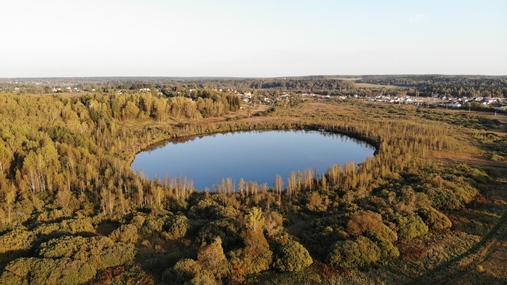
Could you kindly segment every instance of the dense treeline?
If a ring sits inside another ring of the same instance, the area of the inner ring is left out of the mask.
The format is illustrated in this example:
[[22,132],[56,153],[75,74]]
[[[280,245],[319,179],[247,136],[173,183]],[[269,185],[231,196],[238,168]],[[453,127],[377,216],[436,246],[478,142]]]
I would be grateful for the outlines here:
[[[66,79],[50,78],[14,79],[9,81],[5,80],[0,81],[0,90],[13,91],[18,87],[18,92],[30,94],[45,94],[54,93],[53,87],[62,87],[56,92],[65,92],[65,88],[71,86],[81,91],[92,92],[105,92],[114,93],[119,90],[134,91],[149,89],[156,95],[159,89],[164,95],[173,96],[186,92],[190,89],[238,90],[242,92],[257,90],[302,93],[313,93],[325,95],[351,95],[358,94],[364,96],[371,95],[371,88],[363,88],[354,85],[354,78],[345,76],[309,76],[307,77],[268,78],[165,78],[161,77],[145,78],[70,78]],[[507,78],[503,76],[443,75],[369,75],[360,77],[356,82],[402,87],[407,90],[382,90],[380,85],[375,91],[388,94],[408,91],[408,95],[421,96],[443,95],[454,97],[494,97],[507,98]]]
[[[155,97],[148,93],[140,94],[120,96],[105,96],[99,94],[77,98],[51,97],[41,97],[2,95],[2,123],[0,151],[0,165],[1,175],[7,179],[2,179],[2,191],[6,191],[15,197],[27,197],[34,193],[40,193],[50,196],[45,198],[58,198],[59,203],[71,213],[76,209],[66,207],[78,203],[72,193],[80,193],[80,197],[86,200],[93,197],[97,199],[105,189],[103,183],[109,183],[109,190],[121,191],[113,188],[121,186],[128,196],[135,196],[142,202],[142,193],[132,194],[141,186],[123,185],[124,182],[135,178],[125,161],[119,161],[118,158],[125,158],[132,154],[124,150],[137,150],[142,141],[151,142],[150,132],[145,130],[122,128],[122,122],[149,120],[157,121],[198,119],[203,116],[218,115],[237,109],[236,105],[217,100],[208,102],[209,109],[203,108],[203,114],[199,109],[199,104],[182,97],[176,97],[168,99]],[[89,193],[92,197],[86,197],[86,190],[92,188],[101,190],[96,192]],[[29,218],[19,213],[19,219]],[[160,135],[169,136],[166,132]],[[117,137],[125,138],[117,141]],[[105,153],[114,154],[109,156]]]
[[[40,85],[35,85],[22,80],[15,84],[0,84],[4,89],[12,91],[14,87],[19,88],[22,92],[30,94],[44,94],[53,93],[51,86],[71,86],[82,91],[97,91],[114,93],[119,90],[130,91],[136,91],[145,89],[156,90],[160,90],[165,96],[175,96],[184,92],[189,92],[188,89],[237,90],[243,92],[247,92],[255,90],[276,90],[280,92],[314,93],[321,94],[341,94],[355,88],[352,81],[326,77],[322,76],[315,76],[313,77],[275,78],[243,79],[218,79],[208,78],[194,79],[190,78],[182,79],[160,78],[153,78],[149,81],[147,77],[141,80],[134,78],[106,78],[95,81],[88,82],[77,79],[67,79],[73,84],[61,82],[57,80],[47,81],[47,79],[31,79],[34,81],[38,80],[44,83]],[[62,88],[58,92],[64,92],[66,88]]]
[[225,80],[203,81],[194,83],[202,87],[217,88],[225,88],[241,90],[270,90],[274,89],[280,91],[289,91],[301,93],[308,93],[337,92],[352,89],[354,86],[353,82],[345,80],[341,80],[333,78],[317,77],[303,77],[301,78],[279,78],[257,79],[247,79]]
[[417,89],[409,95],[430,96],[435,94],[456,97],[466,97],[470,98],[477,97],[494,97],[507,98],[507,77],[503,76],[464,76],[442,75],[380,75],[376,76],[364,76],[359,82],[387,85],[391,85]]
[[[275,108],[266,120],[209,123],[198,118],[221,115],[238,110],[239,102],[228,95],[199,89],[196,93],[197,103],[181,96],[168,98],[150,93],[115,95],[96,94],[77,98],[54,96],[24,96],[5,94],[0,95],[0,218],[0,264],[3,268],[0,283],[10,284],[48,280],[52,283],[78,284],[89,281],[100,270],[144,260],[142,271],[170,284],[197,283],[240,283],[257,273],[269,271],[297,272],[311,265],[315,260],[339,268],[353,268],[385,263],[400,257],[399,242],[408,242],[431,231],[446,231],[453,225],[444,212],[462,209],[479,194],[474,181],[486,181],[488,177],[484,172],[464,166],[454,168],[442,167],[431,159],[431,152],[461,149],[455,129],[445,124],[428,124],[422,113],[400,107],[362,104],[354,107],[363,112],[336,112],[333,106],[308,113],[302,111],[309,103],[301,103],[292,108]],[[195,191],[192,181],[185,178],[162,177],[154,182],[132,172],[128,164],[136,152],[153,143],[164,139],[219,132],[263,129],[323,129],[368,141],[377,147],[377,154],[357,167],[355,163],[336,165],[321,173],[314,169],[294,171],[289,178],[275,177],[273,186],[242,180],[237,182],[227,179],[216,187],[217,193]]]

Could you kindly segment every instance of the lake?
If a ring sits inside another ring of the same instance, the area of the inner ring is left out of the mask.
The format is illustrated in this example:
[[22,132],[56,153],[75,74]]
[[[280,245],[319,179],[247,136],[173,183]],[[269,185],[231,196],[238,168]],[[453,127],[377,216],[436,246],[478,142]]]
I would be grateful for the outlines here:
[[134,171],[138,172],[142,171],[150,180],[159,177],[162,181],[166,175],[172,178],[181,178],[186,177],[194,181],[194,187],[199,190],[212,189],[213,184],[220,184],[222,179],[230,177],[237,186],[241,177],[246,181],[254,181],[260,184],[267,183],[271,189],[277,174],[283,176],[285,186],[291,171],[301,171],[310,168],[319,170],[320,175],[324,174],[328,168],[336,164],[343,165],[347,162],[361,163],[374,154],[375,148],[367,143],[350,138],[346,136],[317,131],[293,131],[261,131],[239,132],[201,136],[185,138],[184,142],[178,141],[168,141],[151,147],[137,154],[131,166]]

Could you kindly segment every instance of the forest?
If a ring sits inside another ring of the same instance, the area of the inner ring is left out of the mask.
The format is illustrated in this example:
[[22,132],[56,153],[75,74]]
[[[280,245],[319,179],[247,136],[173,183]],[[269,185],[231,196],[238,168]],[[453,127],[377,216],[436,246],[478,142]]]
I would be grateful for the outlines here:
[[434,94],[441,94],[458,98],[461,97],[494,97],[507,98],[507,77],[503,76],[463,76],[441,75],[426,75],[388,76],[384,75],[382,76],[364,76],[359,82],[371,83],[385,85],[392,85],[401,87],[414,88],[419,96],[431,96]]
[[[161,79],[80,82],[80,89],[89,91],[76,95],[39,92],[43,87],[24,82],[16,84],[34,92],[13,91],[12,84],[3,83],[0,96],[0,284],[292,284],[425,284],[436,281],[452,284],[471,284],[478,280],[492,284],[505,284],[504,262],[491,259],[477,260],[473,257],[498,236],[505,238],[507,214],[506,169],[507,147],[505,114],[482,113],[336,99],[296,99],[284,104],[244,103],[231,89],[309,92],[356,89],[352,81],[313,77],[293,79],[202,79],[186,82],[165,82]],[[228,178],[212,192],[193,189],[193,181],[179,177],[162,177],[154,181],[133,172],[129,167],[136,153],[158,142],[169,139],[184,140],[189,136],[240,131],[274,129],[324,130],[349,136],[369,143],[377,148],[375,156],[360,164],[335,165],[320,173],[312,168],[295,171],[285,180],[273,174],[273,185],[259,185],[251,180],[232,184]],[[365,82],[409,86],[434,93],[434,88],[453,88],[462,84],[463,92],[486,92],[505,97],[505,78],[484,79],[489,84],[479,84],[472,79],[437,80],[430,76],[404,82],[364,76]],[[449,266],[471,259],[462,269]],[[461,272],[468,272],[456,280],[450,278]]]
[[[372,91],[377,94],[394,93],[408,94],[413,96],[430,97],[434,95],[450,96],[456,98],[490,97],[507,98],[507,76],[435,75],[365,75],[363,76],[317,76],[295,77],[265,78],[185,78],[151,77],[72,78],[38,78],[0,79],[0,90],[11,91],[18,87],[20,93],[37,94],[49,94],[54,93],[51,87],[58,86],[67,87],[71,86],[81,91],[97,91],[113,93],[118,90],[138,90],[142,88],[149,88],[153,90],[161,90],[165,96],[174,96],[179,92],[191,89],[213,89],[236,90],[240,92],[254,91],[261,92],[291,92],[296,94],[311,93],[326,95],[352,95],[357,94],[363,96],[371,95]],[[361,83],[375,84],[374,88],[362,88]],[[58,92],[66,92],[63,88]],[[389,87],[398,87],[393,89]]]

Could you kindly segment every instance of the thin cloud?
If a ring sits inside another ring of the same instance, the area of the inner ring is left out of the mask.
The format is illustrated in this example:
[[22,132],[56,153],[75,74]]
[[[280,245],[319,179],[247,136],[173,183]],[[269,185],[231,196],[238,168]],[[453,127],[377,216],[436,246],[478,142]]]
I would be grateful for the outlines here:
[[410,23],[414,23],[419,22],[425,20],[426,17],[423,15],[417,15],[409,17],[409,21]]

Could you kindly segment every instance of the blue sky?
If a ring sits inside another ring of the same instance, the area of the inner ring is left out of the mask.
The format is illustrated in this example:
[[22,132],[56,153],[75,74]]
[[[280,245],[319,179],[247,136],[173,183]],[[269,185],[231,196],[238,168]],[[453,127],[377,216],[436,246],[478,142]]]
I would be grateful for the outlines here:
[[0,77],[149,76],[206,76],[261,77],[314,75],[414,74],[478,74],[507,75],[507,0],[456,1],[452,0],[429,1],[403,0],[382,1],[280,0],[182,0],[178,1],[168,0],[87,0],[1,0],[0,5]]

